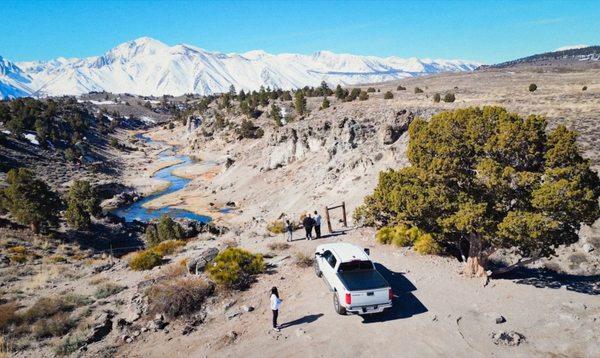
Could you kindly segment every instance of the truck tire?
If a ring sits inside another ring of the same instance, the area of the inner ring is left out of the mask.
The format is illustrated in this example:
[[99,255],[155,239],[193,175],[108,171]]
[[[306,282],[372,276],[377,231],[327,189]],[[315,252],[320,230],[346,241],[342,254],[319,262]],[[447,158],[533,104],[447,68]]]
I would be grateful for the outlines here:
[[316,276],[320,278],[321,276],[322,278],[322,272],[320,271],[318,263],[316,259],[314,261],[314,268]]
[[339,293],[335,292],[333,294],[333,300],[334,308],[337,313],[341,315],[346,315],[346,308],[344,307],[339,303],[339,299],[338,294]]

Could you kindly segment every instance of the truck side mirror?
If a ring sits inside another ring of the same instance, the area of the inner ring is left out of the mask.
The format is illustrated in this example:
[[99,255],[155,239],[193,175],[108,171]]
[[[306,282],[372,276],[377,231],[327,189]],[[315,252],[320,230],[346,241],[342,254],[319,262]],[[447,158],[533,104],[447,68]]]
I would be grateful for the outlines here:
[[321,257],[322,255],[323,254],[319,252],[315,252],[315,256],[317,256]]
[[364,252],[368,255],[370,256],[370,249],[368,248],[364,248]]

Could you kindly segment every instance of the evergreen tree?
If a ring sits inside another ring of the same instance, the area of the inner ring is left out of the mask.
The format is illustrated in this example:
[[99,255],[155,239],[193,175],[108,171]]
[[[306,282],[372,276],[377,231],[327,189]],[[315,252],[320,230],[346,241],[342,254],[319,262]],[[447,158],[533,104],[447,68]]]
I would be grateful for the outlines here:
[[229,88],[229,91],[228,91],[231,98],[235,98],[236,94],[237,93],[234,85],[232,83]]
[[65,215],[68,224],[75,229],[88,229],[91,224],[91,216],[97,216],[100,212],[99,199],[93,191],[89,182],[87,181],[78,181],[80,180],[74,182],[69,191],[67,197],[67,209]]
[[8,173],[6,181],[8,185],[3,191],[2,198],[4,202],[3,205],[11,214],[14,219],[18,222],[25,225],[29,225],[34,232],[38,233],[41,227],[45,225],[53,226],[58,223],[58,213],[61,207],[61,202],[57,194],[50,189],[44,182],[35,178],[32,172],[23,168],[11,169]]
[[282,94],[281,99],[284,101],[291,101],[292,99],[292,95],[291,97],[290,91],[284,91]]
[[306,113],[306,99],[302,90],[298,90],[295,94],[295,108],[297,113],[302,116]]
[[547,123],[543,117],[533,115],[523,118],[500,107],[464,108],[434,115],[429,122],[419,119],[414,120],[409,127],[408,156],[411,166],[380,173],[379,182],[373,194],[365,198],[365,204],[356,211],[356,217],[368,223],[382,226],[409,225],[430,233],[441,246],[456,245],[460,250],[467,242],[468,246],[465,273],[478,276],[487,276],[486,266],[489,256],[500,248],[514,249],[524,258],[532,260],[553,255],[557,246],[576,243],[581,223],[592,224],[599,218],[600,180],[597,173],[591,170],[589,161],[582,158],[576,143],[576,134],[561,125],[549,133],[545,132]]
[[359,96],[359,100],[362,101],[366,101],[369,97],[369,96],[366,91],[361,91]]
[[342,89],[341,85],[338,84],[336,87],[335,94],[336,98],[342,100],[344,100],[346,96],[346,94],[344,90]]
[[324,97],[322,102],[321,107],[323,109],[329,108],[330,104],[330,102],[327,97]]
[[434,104],[435,103],[439,103],[441,100],[441,95],[439,93],[435,93],[433,97]]
[[270,116],[272,117],[274,121],[277,126],[282,126],[282,123],[281,118],[282,120],[281,113],[281,109],[277,105],[273,103],[271,106]]
[[384,95],[384,99],[393,99],[393,93],[391,91],[387,91]]

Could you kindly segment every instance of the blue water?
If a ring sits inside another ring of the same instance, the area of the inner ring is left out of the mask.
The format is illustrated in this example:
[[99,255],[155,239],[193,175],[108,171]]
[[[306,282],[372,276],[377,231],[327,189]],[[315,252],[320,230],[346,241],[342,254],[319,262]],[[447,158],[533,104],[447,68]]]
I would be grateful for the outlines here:
[[[183,155],[177,155],[175,151],[171,148],[162,152],[159,160],[169,161],[178,160],[183,160],[178,164],[164,168],[156,172],[152,177],[158,179],[170,182],[169,187],[162,191],[153,194],[127,206],[113,211],[115,215],[122,217],[128,222],[135,220],[143,221],[147,222],[159,218],[163,215],[166,214],[173,218],[185,218],[195,220],[202,222],[209,222],[211,218],[207,216],[197,214],[187,210],[175,208],[169,206],[154,210],[143,208],[144,204],[159,197],[179,190],[185,187],[191,180],[179,177],[172,174],[174,169],[192,164],[191,158]],[[149,138],[139,134],[136,137],[148,143],[153,141]]]

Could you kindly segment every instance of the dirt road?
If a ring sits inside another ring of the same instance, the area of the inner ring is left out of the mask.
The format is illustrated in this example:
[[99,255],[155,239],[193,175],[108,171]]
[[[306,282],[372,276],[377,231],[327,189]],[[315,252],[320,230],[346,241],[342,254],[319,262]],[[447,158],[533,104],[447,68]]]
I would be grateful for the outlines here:
[[[455,259],[425,256],[387,246],[373,245],[373,230],[361,229],[342,235],[309,242],[303,240],[294,242],[291,248],[279,253],[272,261],[279,265],[262,277],[248,290],[234,295],[231,299],[234,304],[226,310],[222,305],[211,308],[206,322],[190,335],[182,336],[179,327],[172,327],[168,334],[157,333],[119,351],[123,356],[158,357],[168,355],[198,357],[318,357],[375,356],[432,357],[443,356],[472,357],[545,356],[596,357],[600,355],[600,288],[596,281],[575,277],[561,280],[531,271],[525,278],[493,280],[486,288],[480,280],[463,277],[459,274],[461,266]],[[392,285],[396,296],[393,310],[382,315],[370,317],[338,316],[333,309],[332,297],[323,281],[315,276],[312,268],[298,268],[294,263],[294,252],[312,252],[318,244],[338,240],[352,242],[372,249],[372,258],[380,264],[379,268]],[[271,286],[277,286],[284,301],[280,313],[281,333],[270,331],[270,313],[268,303],[268,291]],[[493,332],[516,331],[526,338],[518,347],[493,344]],[[279,237],[274,239],[242,239],[242,246],[265,252],[267,243],[284,239]],[[255,311],[245,312],[240,308],[245,305],[253,306]],[[507,322],[496,324],[497,315],[504,316]],[[236,311],[241,314],[229,319]]]

